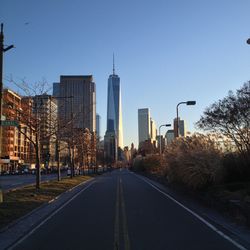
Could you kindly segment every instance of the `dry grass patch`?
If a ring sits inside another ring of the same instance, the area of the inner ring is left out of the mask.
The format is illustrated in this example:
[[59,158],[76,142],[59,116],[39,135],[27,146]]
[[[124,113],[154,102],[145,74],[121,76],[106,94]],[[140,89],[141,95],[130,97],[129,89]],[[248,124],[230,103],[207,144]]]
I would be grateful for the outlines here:
[[38,190],[33,186],[27,186],[13,191],[5,192],[4,195],[4,202],[0,204],[0,229],[19,218],[30,212],[34,209],[47,202],[69,189],[91,178],[92,177],[86,176],[79,176],[72,179],[68,178],[64,178],[59,182],[55,180],[41,184],[41,188]]

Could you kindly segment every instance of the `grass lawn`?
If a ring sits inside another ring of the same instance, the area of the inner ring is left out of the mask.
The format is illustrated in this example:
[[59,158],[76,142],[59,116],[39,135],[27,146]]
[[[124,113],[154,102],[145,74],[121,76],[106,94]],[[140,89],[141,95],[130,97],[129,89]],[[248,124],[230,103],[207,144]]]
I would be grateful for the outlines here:
[[12,222],[28,213],[34,209],[47,202],[69,189],[91,178],[90,176],[77,176],[72,179],[70,178],[64,178],[59,182],[55,180],[41,184],[41,188],[38,190],[33,186],[27,186],[13,191],[3,192],[4,199],[4,203],[0,203],[0,229]]

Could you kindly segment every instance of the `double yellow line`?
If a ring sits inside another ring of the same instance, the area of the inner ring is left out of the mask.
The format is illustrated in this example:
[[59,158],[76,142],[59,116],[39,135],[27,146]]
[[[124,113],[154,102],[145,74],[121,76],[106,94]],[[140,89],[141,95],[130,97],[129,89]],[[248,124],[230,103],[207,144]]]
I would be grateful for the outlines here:
[[[121,245],[120,238],[120,222],[122,226],[122,234],[124,242],[124,249],[126,250],[130,250],[130,245],[128,232],[127,221],[125,206],[125,204],[123,192],[122,180],[120,176],[117,180],[117,184],[116,203],[116,207],[114,231],[114,250],[120,250],[120,243]],[[121,211],[121,216],[120,214]]]

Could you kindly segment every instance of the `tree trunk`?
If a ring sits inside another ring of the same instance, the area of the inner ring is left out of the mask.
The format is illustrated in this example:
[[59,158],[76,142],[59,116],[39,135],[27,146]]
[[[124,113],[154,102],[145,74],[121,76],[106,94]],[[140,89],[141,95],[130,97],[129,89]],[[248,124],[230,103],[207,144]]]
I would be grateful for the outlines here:
[[57,157],[57,180],[59,181],[61,180],[61,176],[60,163],[60,144],[57,138],[57,144],[56,148],[57,152],[56,151]]
[[36,155],[36,188],[39,189],[40,189],[41,178],[40,165],[40,153],[39,146],[38,135],[36,132],[36,143],[35,147]]

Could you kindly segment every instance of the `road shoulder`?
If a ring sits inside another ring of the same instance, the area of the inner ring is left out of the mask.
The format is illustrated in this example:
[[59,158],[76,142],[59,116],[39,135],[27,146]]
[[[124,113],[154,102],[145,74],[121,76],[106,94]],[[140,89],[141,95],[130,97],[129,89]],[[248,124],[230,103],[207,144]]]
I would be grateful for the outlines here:
[[179,202],[211,224],[226,235],[228,236],[236,242],[238,242],[248,249],[250,249],[250,229],[244,226],[240,226],[232,222],[227,218],[226,218],[216,211],[210,208],[206,207],[193,199],[187,195],[181,194],[170,188],[148,177],[141,175],[137,173],[130,172],[139,178],[143,179],[145,181],[150,183],[162,192],[166,194],[171,197],[178,202]]

